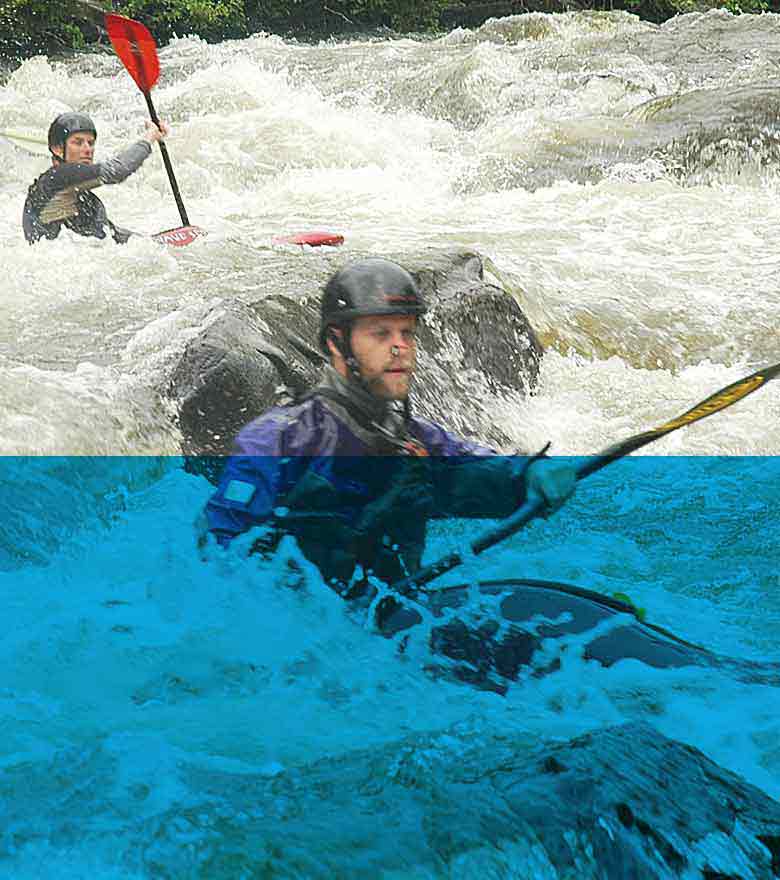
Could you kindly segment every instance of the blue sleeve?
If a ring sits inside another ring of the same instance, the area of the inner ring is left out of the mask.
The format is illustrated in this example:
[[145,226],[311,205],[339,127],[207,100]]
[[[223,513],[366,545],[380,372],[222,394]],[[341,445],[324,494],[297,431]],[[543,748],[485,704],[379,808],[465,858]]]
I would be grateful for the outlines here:
[[272,414],[248,426],[237,438],[233,455],[228,459],[216,491],[207,504],[205,510],[209,531],[214,534],[220,544],[226,546],[236,536],[270,520],[281,499],[297,481],[309,462],[307,458],[285,455],[286,440],[284,427]]
[[278,482],[278,459],[238,455],[233,455],[227,462],[218,488],[206,505],[206,515],[209,531],[214,534],[220,544],[226,545],[236,536],[268,520],[274,508],[275,486]]
[[524,456],[510,456],[500,455],[490,448],[465,440],[430,422],[420,422],[424,442],[431,454],[431,470],[434,493],[434,515],[438,517],[503,518],[510,515],[524,502],[526,494],[524,473],[529,459]]

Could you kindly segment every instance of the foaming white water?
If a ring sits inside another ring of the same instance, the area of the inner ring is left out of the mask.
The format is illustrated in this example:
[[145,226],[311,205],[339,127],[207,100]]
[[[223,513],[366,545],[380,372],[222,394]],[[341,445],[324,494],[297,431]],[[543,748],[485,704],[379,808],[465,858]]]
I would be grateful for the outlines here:
[[[521,449],[537,449],[552,440],[552,453],[562,455],[593,455],[612,443],[657,426],[683,413],[718,389],[737,381],[755,368],[745,365],[726,367],[706,362],[679,371],[634,369],[617,357],[596,361],[548,354],[543,367],[539,395],[525,401],[512,400],[498,410],[503,424]],[[780,405],[770,386],[766,392],[754,395],[725,412],[656,441],[639,455],[777,455],[777,440],[774,426],[780,412]]]
[[[237,821],[229,794],[246,779],[269,778],[320,759],[429,735],[441,738],[451,758],[474,741],[505,737],[528,744],[569,738],[606,725],[648,717],[663,734],[693,745],[776,798],[780,794],[777,716],[771,711],[776,689],[735,682],[721,671],[702,669],[654,670],[630,660],[605,669],[581,659],[582,639],[572,638],[559,656],[561,670],[541,678],[525,677],[504,698],[423,674],[431,659],[420,631],[400,656],[395,643],[367,631],[290,545],[270,564],[212,548],[205,563],[193,552],[193,516],[212,491],[205,482],[170,468],[154,485],[129,493],[107,522],[76,533],[44,564],[0,574],[6,612],[0,655],[5,673],[0,698],[4,734],[0,754],[4,783],[13,789],[13,820],[4,824],[2,876],[34,877],[41,857],[58,864],[58,876],[149,877],[158,821],[185,823],[191,811]],[[777,605],[761,613],[767,630],[751,645],[754,626],[739,618],[739,560],[723,553],[723,580],[709,596],[691,590],[697,571],[679,588],[680,549],[705,536],[716,550],[720,536],[745,522],[726,496],[741,491],[739,474],[722,473],[704,508],[670,496],[669,486],[611,482],[606,504],[597,507],[580,498],[556,519],[539,524],[517,545],[486,555],[478,572],[482,578],[529,577],[573,578],[606,592],[625,591],[657,621],[721,651],[756,656],[777,648]],[[745,579],[760,583],[774,571],[775,551],[757,544],[742,561]],[[441,525],[432,539],[428,554],[435,559],[475,532],[474,524]],[[305,567],[304,583],[294,588],[284,561],[290,553]],[[211,774],[225,774],[224,790],[216,801],[200,787]],[[650,550],[638,529],[660,529],[671,543],[656,540]],[[144,868],[135,873],[127,857],[144,853]],[[171,876],[187,876],[172,861],[165,861]],[[110,846],[94,839],[94,818]],[[577,545],[577,553],[562,553],[562,547]],[[771,501],[771,491],[755,499]]]
[[[308,566],[308,586],[301,591],[285,589],[284,553],[265,568],[239,555],[212,551],[212,563],[203,563],[193,551],[193,516],[207,498],[211,487],[178,471],[149,491],[131,499],[131,511],[120,515],[96,546],[90,536],[70,542],[48,570],[33,567],[14,573],[15,587],[7,590],[13,622],[7,629],[2,650],[12,672],[5,685],[24,703],[23,694],[49,708],[53,726],[66,738],[110,726],[113,731],[157,731],[170,745],[197,752],[202,749],[259,766],[271,762],[288,763],[312,758],[343,745],[359,725],[363,744],[434,724],[445,711],[462,712],[460,686],[429,687],[436,706],[425,720],[409,694],[427,687],[416,668],[398,658],[394,644],[365,631],[345,614],[345,605]],[[123,556],[128,546],[138,547],[132,570],[114,568],[112,561]],[[102,687],[94,689],[90,671],[100,669]],[[476,693],[468,697],[476,707],[490,698]],[[289,702],[292,691],[300,702],[293,713]],[[212,724],[215,713],[222,719],[217,727]],[[154,522],[154,542],[147,537]]]
[[[75,425],[83,402],[79,378],[104,369],[102,398],[125,422],[145,418],[131,402],[135,389],[165,385],[165,370],[216,299],[294,289],[288,280],[320,255],[275,251],[268,246],[273,234],[320,227],[336,229],[348,237],[339,257],[457,244],[477,248],[519,289],[521,300],[545,342],[589,374],[583,384],[597,408],[593,423],[608,424],[615,356],[632,370],[671,371],[676,388],[687,369],[711,363],[712,391],[721,379],[717,364],[742,368],[776,359],[777,265],[770,243],[779,219],[773,171],[693,187],[680,180],[652,121],[632,113],[645,102],[685,89],[703,88],[760,82],[774,31],[774,16],[742,22],[725,16],[690,16],[659,29],[626,15],[519,16],[433,41],[393,40],[306,46],[263,35],[213,46],[188,37],[161,50],[162,76],[155,93],[160,114],[174,125],[169,145],[190,217],[211,235],[183,252],[168,252],[140,239],[123,248],[61,236],[62,240],[27,248],[18,225],[26,184],[46,166],[41,158],[0,140],[0,245],[8,272],[4,284],[6,315],[0,343],[5,446],[9,451],[97,451],[113,444],[125,452],[132,447],[103,420],[100,446],[88,432],[63,432],[60,450],[53,440],[32,445],[20,428],[38,423],[40,437],[56,437],[59,428],[41,389],[54,383],[58,409]],[[22,64],[0,89],[0,127],[44,130],[54,113],[73,107],[91,111],[100,126],[99,153],[108,156],[141,130],[145,112],[142,97],[114,57],[87,55],[65,63],[36,58]],[[179,222],[162,165],[156,154],[125,184],[100,191],[112,218],[148,234]],[[672,47],[716,27],[725,31],[723,52],[714,52],[709,64],[677,56]],[[715,451],[751,453],[775,450],[759,418],[753,438],[723,436]],[[636,423],[657,413],[651,377],[637,372],[631,395]],[[159,408],[151,407],[149,424],[139,424],[139,452],[154,451]],[[135,335],[169,315],[157,345],[133,346]],[[34,391],[24,412],[18,412],[20,367],[46,371],[46,381],[24,371],[20,377]],[[728,49],[728,35],[754,46],[751,65]],[[544,402],[555,413],[553,367],[547,367]],[[554,426],[563,447],[573,447],[563,422]]]
[[[519,16],[433,41],[393,40],[302,45],[264,36],[214,46],[184,38],[164,49],[156,104],[175,129],[168,145],[191,219],[210,235],[179,253],[137,238],[124,248],[72,238],[27,247],[18,225],[26,187],[47,162],[0,138],[0,256],[4,270],[0,360],[0,453],[177,453],[175,418],[161,392],[182,350],[222,300],[306,289],[319,272],[357,255],[461,244],[490,257],[548,346],[538,390],[530,399],[490,400],[491,416],[522,448],[584,454],[661,423],[778,355],[778,183],[770,152],[741,150],[677,153],[668,140],[688,130],[678,118],[656,125],[657,99],[709,88],[714,108],[724,87],[759,88],[775,67],[777,16],[684,16],[659,29],[626,15]],[[116,840],[153,846],[154,831],[131,823],[171,810],[212,809],[186,769],[267,776],[354,748],[443,731],[457,744],[502,733],[528,744],[645,717],[666,735],[691,743],[775,797],[780,796],[776,688],[740,683],[715,670],[658,671],[627,660],[607,670],[585,662],[574,639],[558,673],[514,685],[506,698],[426,677],[421,668],[431,660],[421,632],[404,654],[363,627],[309,569],[304,589],[292,590],[282,557],[263,568],[237,554],[201,562],[194,551],[192,521],[211,490],[174,464],[138,461],[137,470],[60,475],[55,462],[4,472],[1,592],[4,604],[1,765],[18,814],[3,826],[1,877],[38,877],[40,863],[55,864],[60,877],[146,877],[148,872],[117,861]],[[778,655],[776,480],[761,462],[739,459],[730,470],[716,455],[776,455],[780,400],[774,383],[726,411],[671,435],[648,449],[673,458],[652,474],[627,461],[584,483],[568,507],[450,575],[447,583],[479,578],[540,577],[630,596],[652,621],[723,654],[761,659]],[[28,60],[0,87],[0,129],[44,130],[57,111],[79,108],[94,114],[100,129],[99,154],[109,156],[143,129],[142,97],[113,56],[85,55],[67,62]],[[115,221],[148,234],[178,224],[177,213],[157,154],[124,185],[99,191]],[[320,226],[344,232],[347,245],[331,254],[270,247],[273,234]],[[425,560],[462,548],[480,524],[436,524]],[[69,817],[95,812],[107,843],[84,845]],[[681,471],[675,463],[684,455],[713,457]]]

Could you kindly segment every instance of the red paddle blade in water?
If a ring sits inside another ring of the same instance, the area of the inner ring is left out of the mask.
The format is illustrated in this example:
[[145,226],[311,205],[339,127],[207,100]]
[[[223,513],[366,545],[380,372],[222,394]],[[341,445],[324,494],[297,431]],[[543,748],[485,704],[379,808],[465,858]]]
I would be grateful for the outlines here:
[[206,235],[206,232],[199,227],[190,225],[163,231],[151,237],[158,243],[178,247],[182,247],[192,243],[195,239]]
[[322,246],[338,246],[344,243],[344,237],[337,233],[333,233],[322,231],[315,231],[295,235],[275,237],[272,241],[273,245],[286,244],[308,245],[313,247]]
[[118,56],[142,92],[148,93],[159,79],[160,69],[156,44],[149,30],[141,23],[116,14],[111,13],[105,15],[105,23],[108,35]]

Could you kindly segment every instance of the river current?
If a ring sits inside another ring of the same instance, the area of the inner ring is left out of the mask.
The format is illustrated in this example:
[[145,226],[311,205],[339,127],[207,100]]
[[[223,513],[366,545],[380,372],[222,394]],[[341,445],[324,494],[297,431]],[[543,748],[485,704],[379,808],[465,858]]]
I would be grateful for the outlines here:
[[[531,398],[490,402],[486,413],[523,447],[579,456],[671,418],[726,384],[780,358],[780,253],[774,243],[780,220],[780,16],[683,15],[659,27],[620,12],[514,16],[433,39],[381,38],[307,45],[263,34],[214,46],[187,36],[162,49],[156,107],[173,128],[168,144],[190,219],[210,234],[186,249],[166,250],[139,236],[124,247],[69,236],[28,247],[19,220],[27,186],[47,165],[41,153],[0,136],[0,254],[3,268],[0,337],[0,592],[5,606],[0,697],[3,827],[0,831],[0,877],[160,877],[137,854],[153,845],[133,819],[207,805],[181,766],[271,775],[325,756],[445,730],[457,740],[505,731],[524,739],[563,738],[626,719],[649,718],[664,734],[690,743],[776,798],[780,795],[778,689],[736,683],[713,671],[660,672],[630,662],[595,671],[574,655],[556,674],[512,688],[506,699],[424,677],[415,650],[402,662],[391,645],[358,626],[311,571],[305,593],[277,589],[283,571],[234,556],[204,566],[193,549],[193,522],[211,487],[183,471],[174,411],[163,392],[179,356],[218,302],[296,291],[329,266],[363,254],[394,254],[455,245],[476,249],[520,303],[546,346],[538,392]],[[543,577],[631,596],[651,620],[725,655],[779,658],[780,590],[777,527],[780,385],[771,384],[733,407],[654,444],[650,464],[622,463],[583,485],[565,510],[508,542],[458,577]],[[92,113],[99,127],[98,156],[109,156],[143,130],[144,100],[113,54],[84,53],[65,61],[29,58],[0,80],[0,130],[39,132],[62,110]],[[179,225],[161,160],[155,155],[123,185],[99,191],[113,220],[144,234]],[[99,817],[117,845],[82,840],[68,819],[87,809],[87,788],[101,784],[99,767],[110,767]],[[320,228],[343,233],[345,247],[329,251],[273,246],[274,235]],[[484,523],[437,524],[427,559],[464,545]],[[199,864],[163,877],[215,876]]]

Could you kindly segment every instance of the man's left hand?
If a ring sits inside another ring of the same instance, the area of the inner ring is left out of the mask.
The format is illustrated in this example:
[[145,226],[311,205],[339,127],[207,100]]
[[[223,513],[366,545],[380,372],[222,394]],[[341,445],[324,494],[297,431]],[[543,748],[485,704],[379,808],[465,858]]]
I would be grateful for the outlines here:
[[535,496],[541,498],[545,503],[549,512],[553,512],[561,507],[573,493],[576,485],[576,471],[573,465],[565,459],[541,458],[531,464],[525,474],[527,498],[531,499]]
[[159,126],[150,120],[145,120],[145,131],[142,137],[151,144],[164,140],[170,133],[169,127],[166,122],[160,121]]

